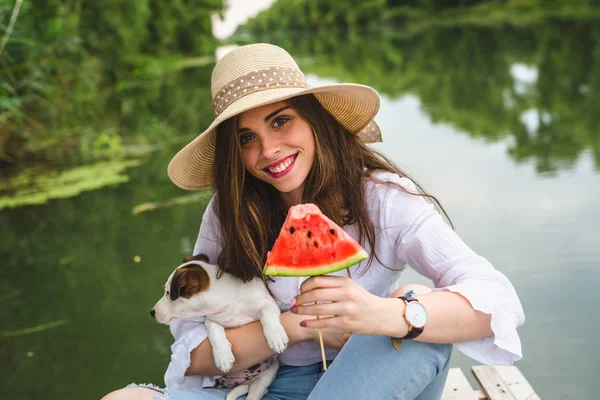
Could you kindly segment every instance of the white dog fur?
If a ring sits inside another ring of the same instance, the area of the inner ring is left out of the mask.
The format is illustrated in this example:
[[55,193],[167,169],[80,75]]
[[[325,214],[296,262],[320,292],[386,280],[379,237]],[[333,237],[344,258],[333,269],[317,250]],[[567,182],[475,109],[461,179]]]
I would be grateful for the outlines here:
[[[268,292],[262,280],[258,278],[246,283],[227,273],[222,273],[217,280],[218,266],[209,264],[206,256],[200,255],[178,266],[169,277],[165,285],[165,294],[156,304],[150,314],[160,323],[169,324],[178,319],[205,316],[205,324],[217,368],[226,373],[233,367],[235,359],[230,343],[225,334],[225,328],[238,327],[260,319],[269,347],[279,354],[287,347],[288,337],[281,323],[279,307]],[[279,365],[276,358],[273,363],[255,378],[233,389],[227,397],[227,400],[234,399],[248,392],[247,400],[258,400],[265,394],[268,387],[275,377]]]

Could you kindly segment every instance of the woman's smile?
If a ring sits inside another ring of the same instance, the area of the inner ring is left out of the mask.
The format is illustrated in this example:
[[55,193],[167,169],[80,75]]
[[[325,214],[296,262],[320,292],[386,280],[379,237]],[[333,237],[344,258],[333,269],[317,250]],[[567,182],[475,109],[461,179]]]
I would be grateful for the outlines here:
[[296,159],[299,153],[293,155],[277,161],[271,164],[262,170],[267,173],[273,178],[280,178],[286,175],[291,171],[295,164]]

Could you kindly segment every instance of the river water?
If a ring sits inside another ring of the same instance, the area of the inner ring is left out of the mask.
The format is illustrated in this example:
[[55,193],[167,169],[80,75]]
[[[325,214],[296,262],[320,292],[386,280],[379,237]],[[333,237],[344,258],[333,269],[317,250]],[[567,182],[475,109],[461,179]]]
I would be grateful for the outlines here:
[[[373,85],[382,94],[382,105],[377,120],[382,128],[384,142],[375,145],[442,202],[462,239],[509,277],[518,291],[528,320],[520,330],[524,359],[516,364],[543,399],[596,398],[600,388],[596,375],[600,368],[599,315],[594,307],[600,282],[600,44],[597,23],[562,23],[520,29],[468,28],[440,30],[399,38],[389,35],[370,41],[364,38],[321,39],[321,45],[279,40],[299,59],[312,84],[351,81]],[[206,201],[201,199],[175,205],[167,202],[189,194],[179,190],[167,179],[165,167],[177,148],[175,144],[138,159],[139,165],[123,168],[118,174],[123,177],[107,186],[37,205],[1,209],[0,319],[2,326],[0,369],[3,377],[0,399],[92,399],[131,382],[153,382],[160,385],[170,354],[171,337],[166,327],[156,324],[148,312],[163,292],[162,285],[182,257],[191,253]],[[451,363],[466,372],[475,362],[455,351]],[[401,281],[428,283],[410,271]],[[159,207],[137,214],[140,204],[155,203]],[[207,118],[191,128],[198,133],[211,121]],[[38,325],[38,331],[22,331]]]

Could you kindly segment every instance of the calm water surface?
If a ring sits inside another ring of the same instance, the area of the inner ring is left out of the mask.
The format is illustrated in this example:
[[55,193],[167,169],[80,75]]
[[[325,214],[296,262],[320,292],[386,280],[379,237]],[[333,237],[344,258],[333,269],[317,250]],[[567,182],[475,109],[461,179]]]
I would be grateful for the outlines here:
[[[394,76],[389,69],[394,60],[373,59],[362,72],[353,67],[332,66],[327,56],[309,49],[299,49],[313,84],[350,80],[371,84],[382,93],[382,107],[377,119],[384,133],[384,143],[375,145],[441,200],[461,237],[511,279],[519,294],[528,320],[520,330],[525,358],[517,365],[543,399],[573,399],[596,398],[600,389],[596,376],[600,366],[600,346],[596,336],[600,326],[595,304],[600,283],[600,199],[598,94],[600,90],[600,56],[589,57],[559,46],[541,47],[536,29],[523,32],[502,32],[497,30],[436,32],[402,42],[390,41],[381,54],[393,54],[404,60]],[[161,286],[183,255],[190,255],[205,205],[202,201],[166,207],[135,215],[131,212],[139,203],[163,201],[187,194],[168,182],[165,167],[177,148],[167,148],[144,159],[142,165],[128,170],[129,182],[36,206],[0,210],[1,235],[0,308],[3,335],[0,339],[1,399],[69,399],[98,398],[104,393],[134,381],[163,384],[162,377],[169,359],[171,338],[166,327],[156,324],[147,313],[163,292]],[[406,77],[423,54],[423,45],[438,41],[439,51],[431,51],[429,68],[419,67],[420,76]],[[569,30],[545,27],[550,43],[562,34],[571,44],[587,40],[592,27],[582,27],[584,37],[570,36]],[[512,43],[523,37],[530,51],[548,56],[535,59],[501,44]],[[452,363],[465,371],[476,363],[455,350]],[[21,329],[59,321],[59,326],[37,332],[14,334]],[[471,49],[460,65],[453,64],[460,43]],[[353,46],[369,51],[366,43],[346,43],[332,49],[343,53]],[[410,271],[400,282],[427,282]],[[445,45],[447,37],[458,41],[452,50]],[[495,38],[499,54],[491,51],[490,37]]]

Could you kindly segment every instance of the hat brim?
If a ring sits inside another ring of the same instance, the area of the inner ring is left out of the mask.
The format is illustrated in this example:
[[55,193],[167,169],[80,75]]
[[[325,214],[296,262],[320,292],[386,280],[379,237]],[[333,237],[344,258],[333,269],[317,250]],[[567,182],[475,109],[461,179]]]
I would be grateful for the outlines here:
[[380,101],[378,93],[372,87],[356,84],[333,84],[308,88],[277,88],[253,93],[238,99],[217,116],[208,128],[189,143],[174,156],[168,167],[168,176],[178,187],[188,190],[197,190],[212,186],[212,181],[215,150],[215,129],[219,124],[232,117],[254,108],[306,94],[313,94],[328,112],[349,131],[356,134],[373,120],[380,107]]

